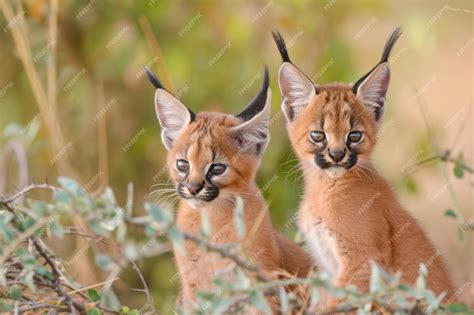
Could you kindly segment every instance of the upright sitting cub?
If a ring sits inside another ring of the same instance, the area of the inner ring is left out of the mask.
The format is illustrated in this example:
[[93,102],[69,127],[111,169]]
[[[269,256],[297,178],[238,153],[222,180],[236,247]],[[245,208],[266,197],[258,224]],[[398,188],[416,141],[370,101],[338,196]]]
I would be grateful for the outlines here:
[[[244,253],[269,274],[279,271],[284,271],[296,276],[306,276],[311,267],[311,258],[293,242],[287,239],[273,229],[266,204],[254,180],[263,153],[269,141],[268,127],[271,104],[271,93],[269,86],[268,70],[265,69],[263,86],[253,101],[237,116],[214,112],[203,112],[195,114],[164,88],[154,74],[147,72],[150,80],[156,88],[155,101],[156,113],[162,129],[162,141],[168,151],[167,164],[171,178],[181,199],[177,215],[177,225],[181,231],[194,234],[199,232],[201,225],[201,210],[205,211],[210,221],[212,233],[209,238],[213,244],[239,243],[243,245]],[[175,249],[177,265],[183,288],[183,301],[188,304],[187,309],[195,307],[195,293],[200,290],[210,290],[213,286],[212,280],[222,271],[229,267],[231,261],[222,257],[218,254],[207,252],[194,243],[188,241],[185,245],[186,255],[182,255]],[[234,221],[235,197],[242,198],[244,206],[244,221],[247,233],[242,237],[238,235]]]
[[[336,83],[332,84],[316,85],[290,61],[283,38],[277,32],[273,35],[283,60],[279,75],[279,83],[283,99],[282,108],[287,119],[287,126],[292,145],[303,167],[305,189],[299,212],[299,227],[304,234],[317,266],[330,275],[334,284],[341,287],[354,283],[362,292],[369,289],[370,270],[369,261],[373,260],[387,270],[402,271],[402,282],[413,284],[417,278],[420,262],[428,266],[428,287],[438,294],[445,292],[450,296],[453,287],[441,257],[419,224],[402,208],[389,183],[380,176],[371,164],[370,157],[377,139],[377,132],[386,108],[385,100],[390,78],[389,54],[400,35],[398,28],[387,41],[380,61],[376,66],[353,85]],[[334,306],[335,300],[329,300],[327,306]]]

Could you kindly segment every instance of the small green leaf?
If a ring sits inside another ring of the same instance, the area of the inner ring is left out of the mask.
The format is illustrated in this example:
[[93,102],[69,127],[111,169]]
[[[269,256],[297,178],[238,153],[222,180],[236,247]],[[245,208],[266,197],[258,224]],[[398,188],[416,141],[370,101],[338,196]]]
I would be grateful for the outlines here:
[[159,223],[167,225],[173,222],[173,217],[170,211],[165,210],[160,208],[160,207],[155,204],[153,204],[149,203],[145,205],[145,209],[149,212],[153,219]]
[[280,304],[280,311],[283,315],[284,314],[288,313],[289,309],[289,301],[288,296],[284,288],[282,286],[279,290]]
[[14,306],[10,299],[0,299],[0,313],[8,312],[12,312],[14,310]]
[[416,283],[416,287],[419,289],[426,289],[426,280],[427,274],[428,272],[426,267],[425,264],[421,263],[419,269],[419,275],[417,278]]
[[457,216],[455,211],[451,209],[447,209],[445,212],[445,216],[448,217],[456,218]]
[[316,287],[313,287],[311,291],[310,304],[310,308],[312,308],[316,306],[319,301],[320,297],[320,288]]
[[55,191],[53,195],[53,199],[57,202],[67,203],[71,203],[72,202],[72,198],[70,193],[67,191],[65,190],[59,189]]
[[212,231],[212,230],[208,215],[207,214],[206,209],[202,208],[200,213],[201,215],[201,230],[202,234],[206,237],[208,237],[211,235]]
[[128,314],[130,311],[129,307],[125,306],[122,306],[120,309],[120,313],[124,314]]
[[458,158],[455,162],[454,171],[454,175],[458,178],[463,178],[464,174],[464,172],[461,160],[459,159]]
[[88,289],[87,292],[87,294],[89,297],[93,302],[97,302],[100,301],[101,297],[98,291],[97,291],[93,289]]
[[105,230],[102,226],[102,225],[96,217],[88,222],[89,226],[94,233],[102,236],[106,234],[107,233]]
[[59,177],[58,180],[59,184],[66,190],[76,195],[80,194],[82,191],[82,189],[80,185],[75,181],[74,180],[67,177]]
[[110,270],[113,263],[109,256],[102,254],[100,254],[96,256],[96,264],[102,269],[107,271]]
[[21,299],[22,295],[21,287],[18,285],[13,285],[10,289],[9,293],[9,297],[14,300],[17,301]]
[[467,313],[470,311],[468,307],[464,304],[460,303],[453,303],[445,305],[445,308],[451,313]]
[[250,298],[250,303],[257,308],[257,309],[266,314],[272,314],[272,312],[262,292],[256,291],[255,291],[251,293]]
[[402,179],[402,186],[405,188],[407,192],[411,193],[415,193],[418,191],[418,187],[414,179],[410,177],[404,177],[406,178]]
[[245,235],[245,230],[246,230],[244,218],[244,203],[242,198],[240,197],[236,197],[235,202],[235,206],[234,215],[237,232],[237,234],[241,237]]
[[102,315],[102,311],[98,308],[93,308],[87,311],[87,315]]
[[138,253],[136,247],[133,243],[127,243],[124,248],[123,251],[123,252],[125,256],[128,260],[133,261],[137,259],[138,257]]
[[61,238],[63,237],[65,232],[63,227],[59,222],[58,220],[55,220],[51,222],[50,226],[50,230],[52,234],[56,237]]
[[3,220],[2,216],[0,214],[0,235],[3,234],[8,242],[13,242],[13,241],[15,238],[14,232],[13,231]]
[[176,227],[173,226],[168,229],[167,235],[170,240],[171,240],[178,250],[181,255],[185,255],[186,251],[185,252],[184,238],[182,234]]
[[224,291],[229,290],[233,287],[231,285],[226,279],[219,277],[218,277],[213,280],[213,283],[222,290]]
[[215,315],[226,314],[226,312],[228,309],[234,302],[230,297],[221,297],[220,299],[216,299],[212,301],[212,314]]

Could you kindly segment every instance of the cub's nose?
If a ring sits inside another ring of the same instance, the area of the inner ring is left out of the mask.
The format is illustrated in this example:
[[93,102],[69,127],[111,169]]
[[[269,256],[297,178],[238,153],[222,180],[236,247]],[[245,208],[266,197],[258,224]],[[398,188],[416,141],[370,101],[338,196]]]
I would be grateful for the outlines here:
[[333,151],[329,151],[329,155],[333,161],[337,163],[338,162],[342,161],[345,155],[345,150],[335,150]]
[[204,184],[205,183],[199,182],[188,182],[186,185],[187,188],[190,194],[195,195],[197,195],[202,188],[203,188]]

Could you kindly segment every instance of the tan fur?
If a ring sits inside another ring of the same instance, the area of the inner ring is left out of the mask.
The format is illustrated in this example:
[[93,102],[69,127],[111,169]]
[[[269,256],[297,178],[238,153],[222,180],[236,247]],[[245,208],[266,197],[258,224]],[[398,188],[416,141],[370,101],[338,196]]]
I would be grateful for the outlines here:
[[[238,148],[229,138],[229,129],[240,124],[241,121],[233,116],[217,113],[202,112],[198,114],[195,120],[183,129],[169,153],[167,162],[173,182],[177,183],[183,180],[175,168],[176,159],[186,158],[192,166],[189,176],[190,181],[204,181],[203,169],[212,162],[226,163],[230,166],[224,179],[219,180],[220,194],[215,200],[197,205],[184,200],[180,201],[177,217],[177,223],[180,230],[195,234],[199,232],[201,225],[201,208],[206,212],[212,226],[211,243],[215,244],[238,243],[243,244],[244,251],[248,258],[268,273],[283,270],[293,275],[306,276],[311,266],[311,258],[295,244],[274,231],[264,199],[253,180],[261,158],[240,152]],[[223,258],[218,254],[207,252],[188,240],[185,245],[187,255],[182,255],[175,249],[177,265],[183,288],[183,302],[190,304],[194,301],[196,292],[202,290],[208,290],[213,287],[212,280],[221,272],[233,267],[231,261]],[[234,222],[234,196],[240,196],[244,202],[244,220],[247,233],[244,238],[238,236]],[[256,231],[250,236],[250,231]]]
[[[420,263],[424,263],[428,268],[428,287],[438,294],[446,290],[448,298],[452,293],[453,287],[441,257],[420,226],[412,216],[402,208],[389,184],[374,170],[370,162],[370,155],[377,140],[377,124],[374,118],[374,113],[366,108],[353,92],[351,86],[340,84],[318,85],[318,93],[293,121],[288,124],[289,135],[293,146],[302,164],[304,175],[305,189],[299,212],[299,227],[306,237],[318,267],[330,274],[335,285],[342,287],[354,283],[362,292],[369,289],[370,269],[369,261],[373,260],[384,268],[390,271],[403,271],[402,282],[413,284],[417,278]],[[352,130],[362,131],[365,137],[363,142],[358,145],[358,163],[339,177],[332,178],[314,163],[314,156],[319,147],[308,138],[310,131],[323,129],[320,123],[324,121],[324,130],[329,135],[328,148],[344,147],[344,135],[351,130],[351,118],[353,122]],[[335,305],[333,299],[327,305]]]

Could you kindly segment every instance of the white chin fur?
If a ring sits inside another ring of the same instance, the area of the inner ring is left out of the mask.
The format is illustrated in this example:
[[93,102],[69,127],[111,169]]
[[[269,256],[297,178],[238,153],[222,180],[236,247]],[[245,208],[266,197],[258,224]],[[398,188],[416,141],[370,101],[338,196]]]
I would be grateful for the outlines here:
[[195,209],[202,207],[204,204],[204,202],[200,200],[194,199],[188,199],[187,201],[190,206]]
[[331,178],[335,179],[345,174],[347,170],[345,168],[338,166],[334,166],[327,169],[325,169],[326,174]]

